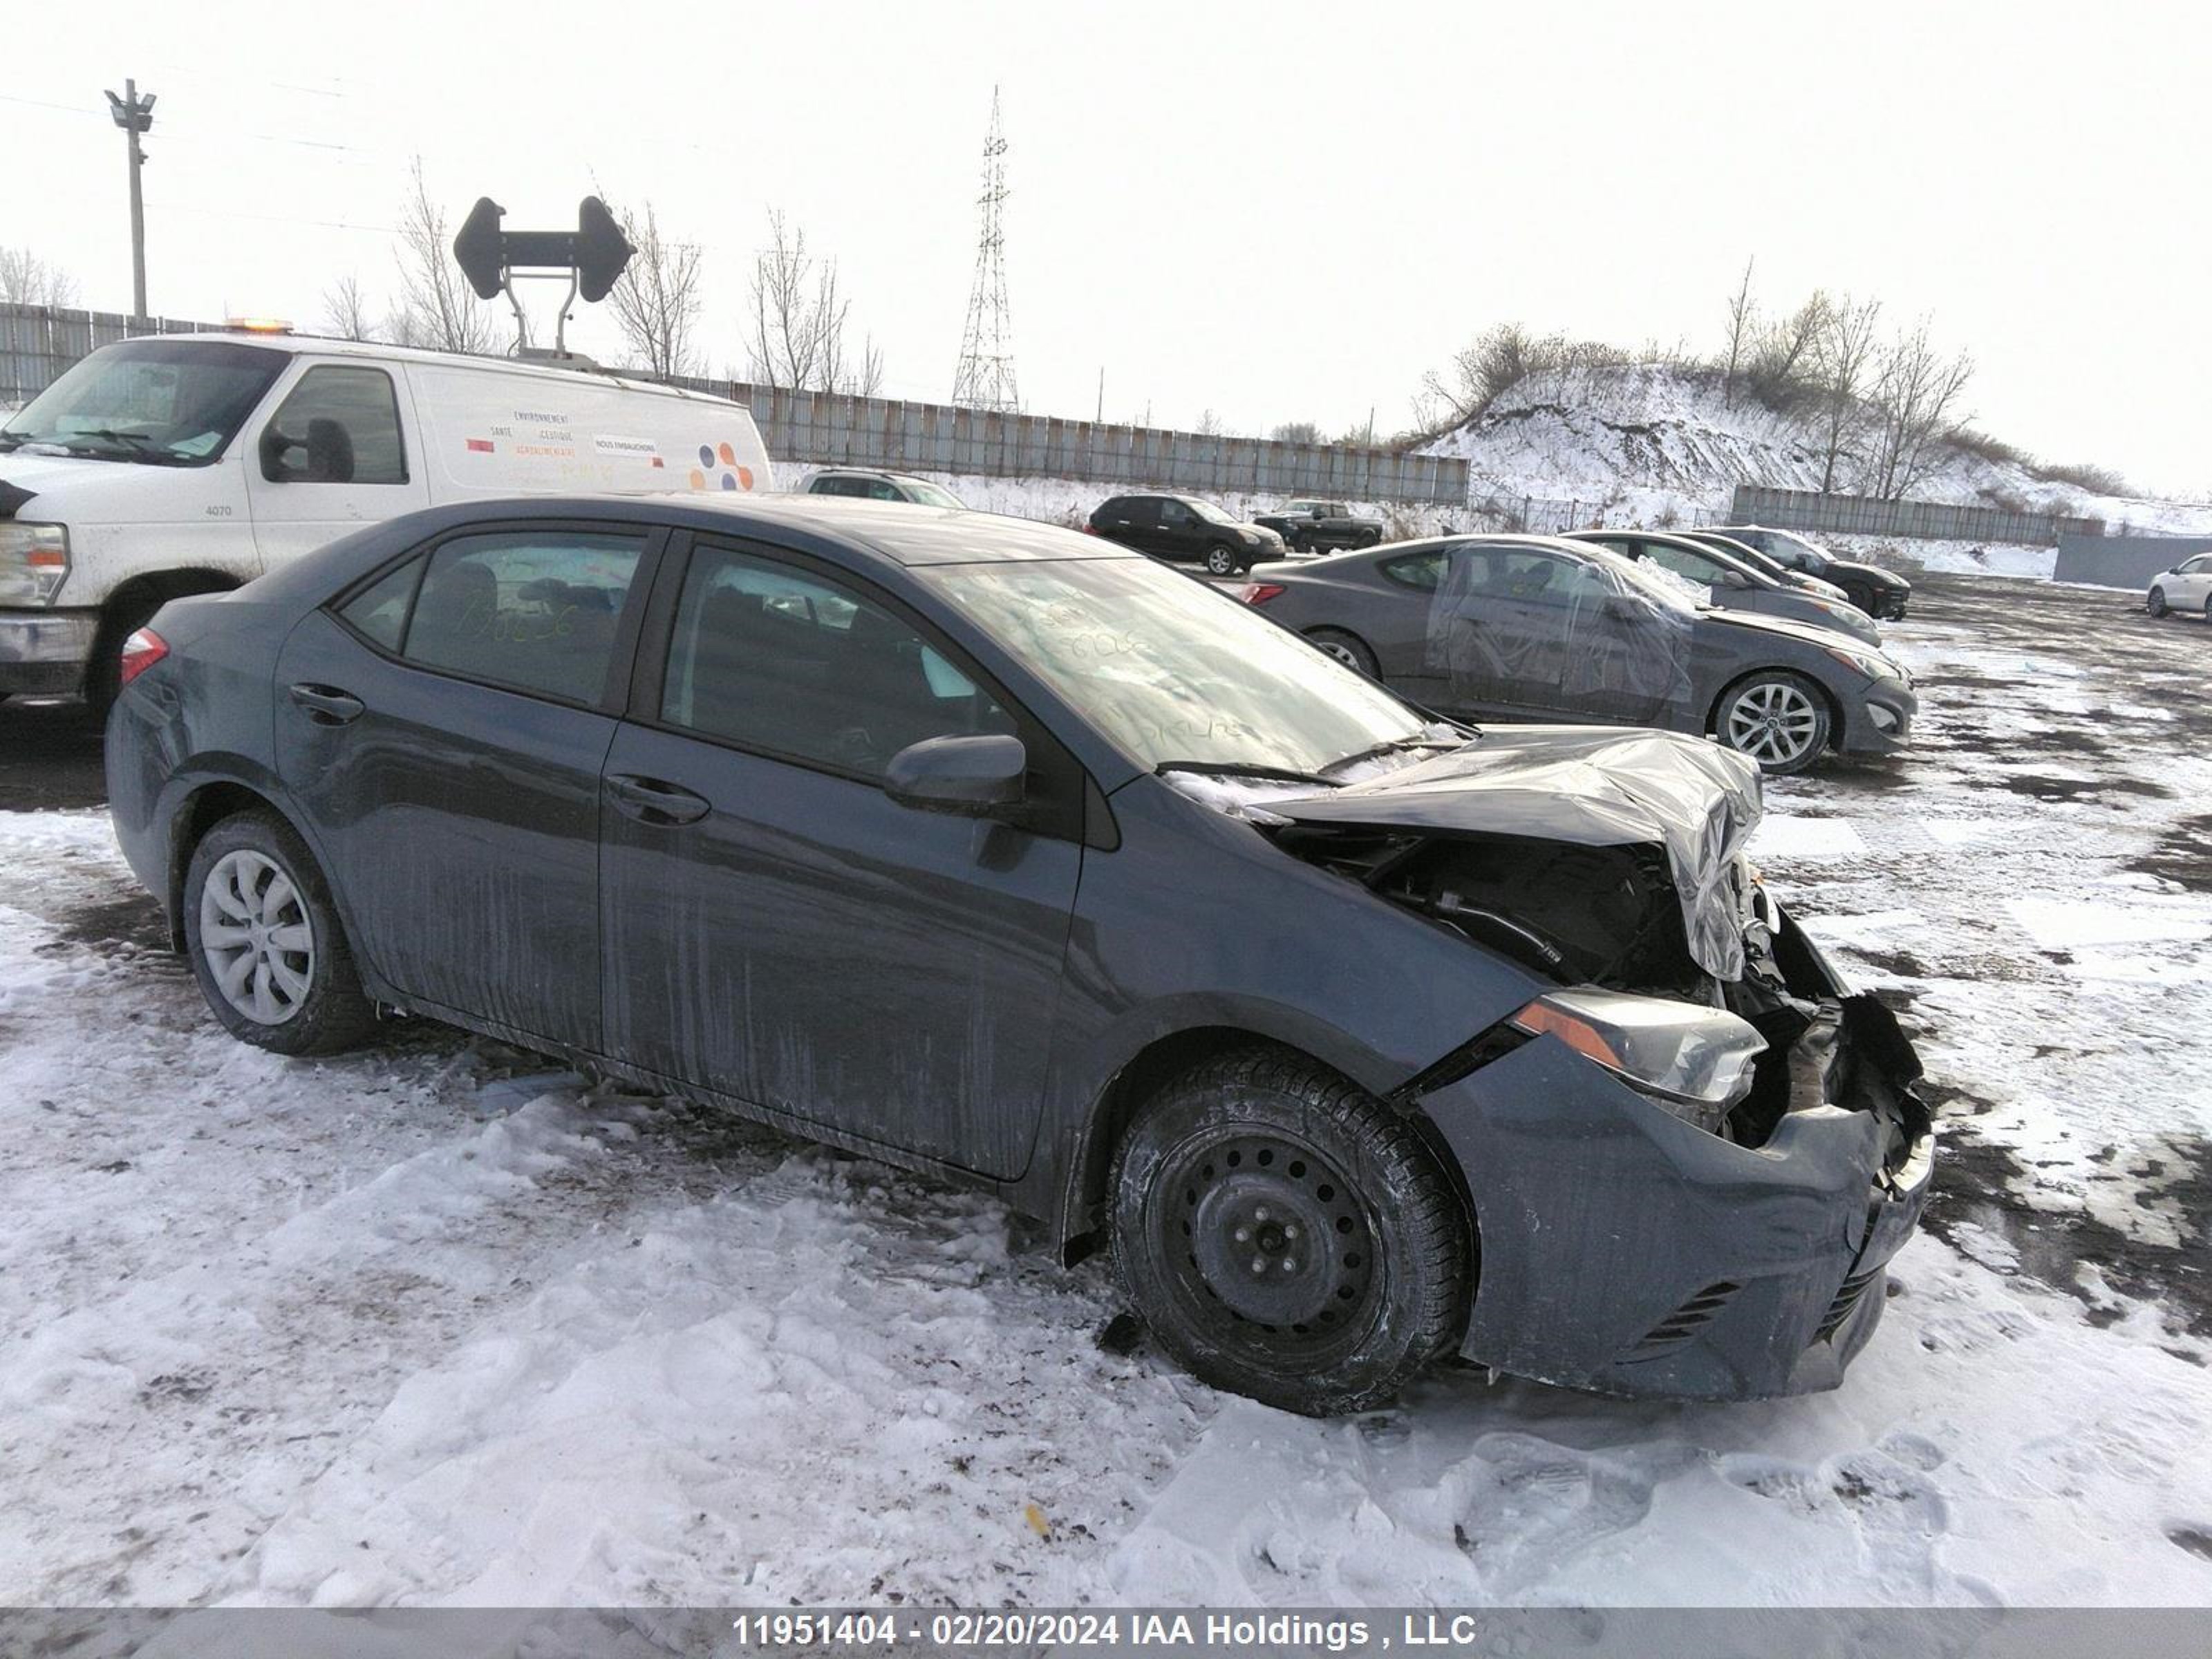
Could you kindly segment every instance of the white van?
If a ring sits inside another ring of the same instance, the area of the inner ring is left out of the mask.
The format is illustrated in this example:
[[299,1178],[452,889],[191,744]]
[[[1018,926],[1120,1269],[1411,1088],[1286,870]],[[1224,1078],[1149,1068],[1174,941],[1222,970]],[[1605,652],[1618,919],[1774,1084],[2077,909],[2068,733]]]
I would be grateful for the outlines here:
[[94,351],[0,428],[0,695],[73,693],[107,700],[122,641],[172,597],[228,589],[354,529],[423,507],[465,499],[544,493],[770,489],[771,466],[749,410],[733,401],[550,365],[242,330],[137,338]]

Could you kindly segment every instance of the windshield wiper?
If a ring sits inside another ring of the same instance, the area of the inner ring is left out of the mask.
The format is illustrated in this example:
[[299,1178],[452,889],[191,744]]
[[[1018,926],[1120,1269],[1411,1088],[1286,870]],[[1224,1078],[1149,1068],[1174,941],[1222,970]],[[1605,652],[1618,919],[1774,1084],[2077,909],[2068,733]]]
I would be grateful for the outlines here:
[[1428,737],[1418,737],[1388,740],[1332,762],[1322,769],[1322,775],[1339,773],[1362,762],[1401,750],[1422,748],[1447,750],[1463,746],[1462,742]]
[[1256,763],[1189,760],[1175,760],[1160,763],[1155,769],[1158,774],[1177,770],[1217,774],[1224,775],[1318,785],[1332,788],[1339,786],[1336,781],[1314,773]]

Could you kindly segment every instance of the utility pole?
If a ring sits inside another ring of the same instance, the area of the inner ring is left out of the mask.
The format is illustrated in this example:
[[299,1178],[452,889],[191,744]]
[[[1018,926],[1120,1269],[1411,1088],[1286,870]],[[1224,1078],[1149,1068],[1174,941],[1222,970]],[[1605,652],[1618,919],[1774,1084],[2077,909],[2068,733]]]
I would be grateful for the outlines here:
[[111,90],[106,92],[114,124],[125,131],[127,138],[134,286],[134,318],[143,319],[148,315],[143,206],[140,174],[144,159],[140,137],[150,129],[155,95],[149,93],[142,100],[136,92],[135,80],[125,80],[125,95],[120,99]]

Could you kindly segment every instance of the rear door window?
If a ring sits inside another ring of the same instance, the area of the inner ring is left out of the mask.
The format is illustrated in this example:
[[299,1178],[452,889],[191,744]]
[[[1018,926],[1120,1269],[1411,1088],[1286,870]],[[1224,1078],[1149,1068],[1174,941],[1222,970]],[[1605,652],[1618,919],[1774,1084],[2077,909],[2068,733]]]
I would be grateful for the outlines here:
[[[446,540],[430,553],[402,636],[400,654],[410,663],[584,705],[600,702],[615,653],[617,631],[646,542],[641,535],[557,530],[488,532]],[[382,582],[352,600],[343,614],[371,638],[387,625],[381,607],[369,604]]]

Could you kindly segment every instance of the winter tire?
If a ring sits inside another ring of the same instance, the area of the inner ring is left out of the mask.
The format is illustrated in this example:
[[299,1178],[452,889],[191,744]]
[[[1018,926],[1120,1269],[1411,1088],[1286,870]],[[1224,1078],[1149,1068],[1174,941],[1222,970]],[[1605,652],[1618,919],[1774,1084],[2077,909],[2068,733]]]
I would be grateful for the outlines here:
[[1317,647],[1333,658],[1370,678],[1378,678],[1378,665],[1371,649],[1354,635],[1331,628],[1316,628],[1308,632],[1305,637]]
[[2149,592],[2147,605],[2148,614],[2154,619],[2161,618],[2167,615],[2169,608],[2166,597],[2162,588],[2154,586]]
[[1117,1150],[1111,1193],[1113,1256],[1121,1285],[1167,1352],[1205,1382],[1287,1410],[1316,1417],[1358,1412],[1386,1403],[1462,1332],[1473,1287],[1469,1225],[1452,1187],[1411,1122],[1350,1083],[1295,1054],[1259,1046],[1225,1052],[1173,1079],[1145,1105]]
[[1789,775],[1805,771],[1817,762],[1827,749],[1832,721],[1826,696],[1815,684],[1791,672],[1771,672],[1755,674],[1731,690],[1721,701],[1715,724],[1721,742],[1756,761],[1768,775]]
[[270,812],[256,811],[225,817],[201,840],[189,863],[183,899],[185,943],[190,963],[212,1012],[235,1037],[281,1054],[302,1055],[334,1053],[357,1043],[374,1024],[374,1010],[361,988],[328,888],[307,849],[290,827]]

